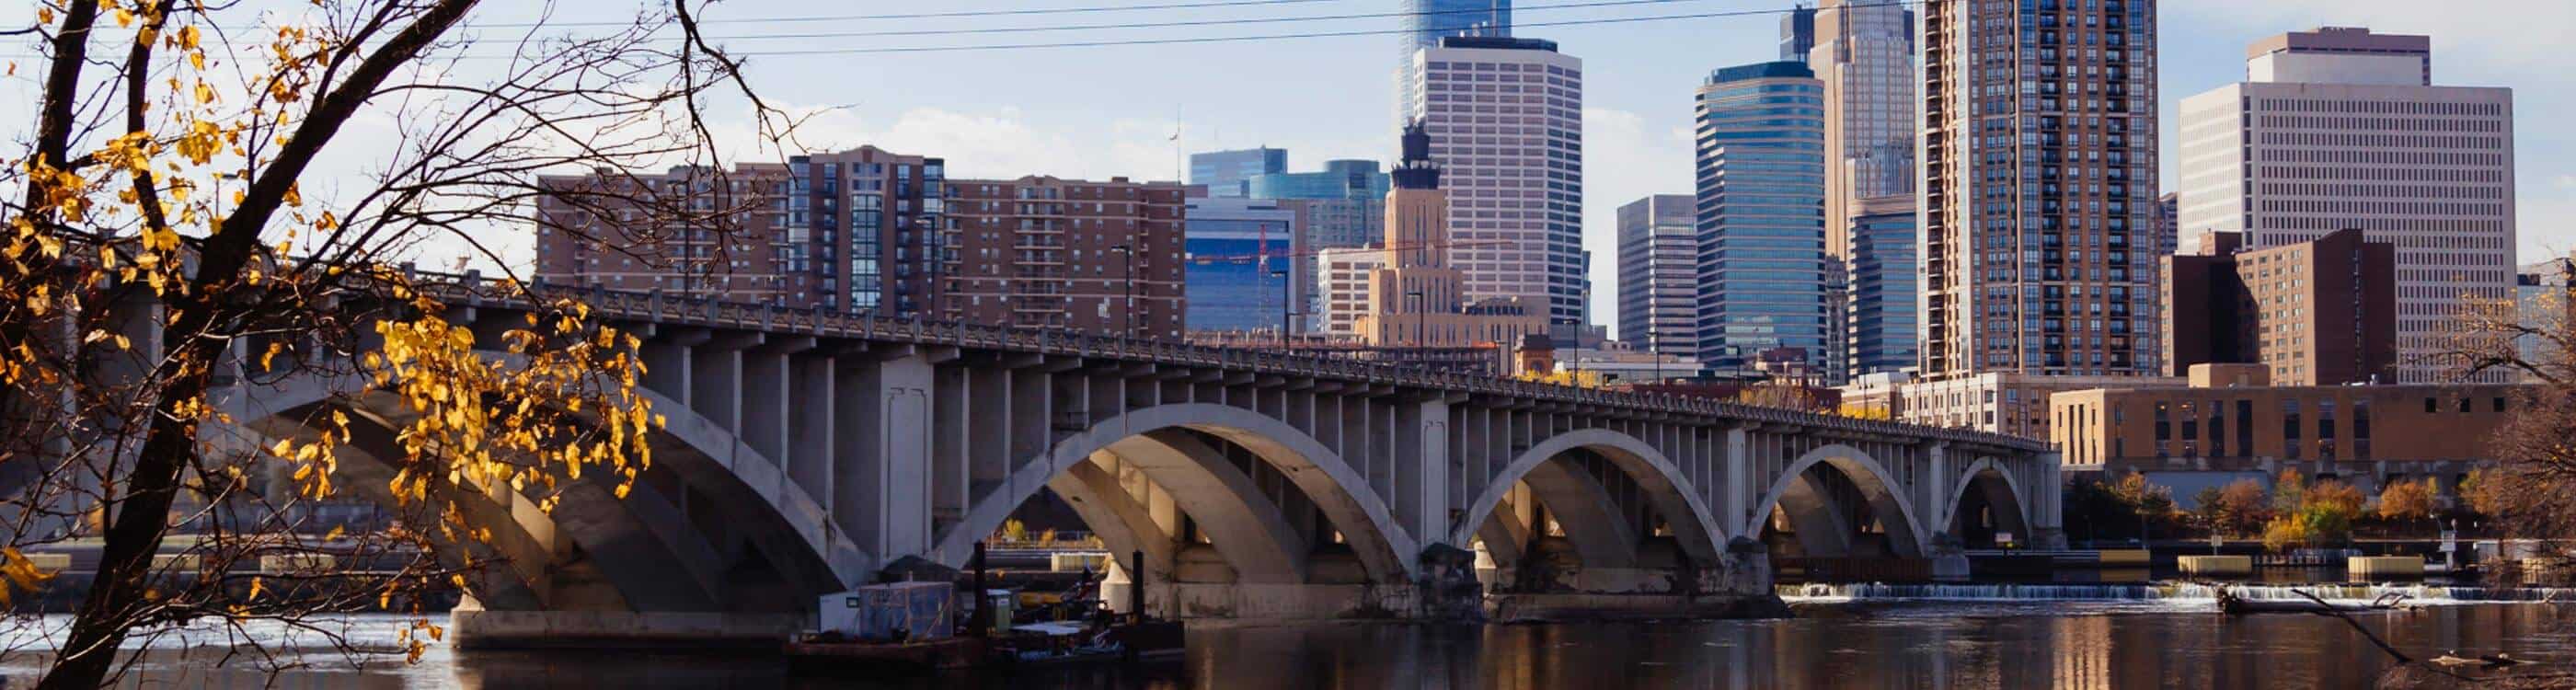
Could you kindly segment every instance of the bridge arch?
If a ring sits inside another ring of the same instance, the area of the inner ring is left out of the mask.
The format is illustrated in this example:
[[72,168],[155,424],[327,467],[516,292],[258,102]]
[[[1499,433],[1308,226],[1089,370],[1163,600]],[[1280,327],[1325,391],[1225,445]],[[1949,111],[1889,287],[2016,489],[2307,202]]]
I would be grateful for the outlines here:
[[[2007,531],[2022,539],[2032,539],[2036,536],[2031,530],[2027,508],[2030,497],[2023,491],[2019,481],[2006,465],[1992,457],[1982,457],[1965,469],[1954,486],[1947,492],[1942,514],[1933,525],[1973,546],[1981,546],[1974,537],[1981,536],[1990,544],[1992,531]],[[1983,506],[1993,524],[1971,523],[1975,511],[1962,510],[1971,506]]]
[[[1600,512],[1591,507],[1599,500],[1587,494],[1599,489],[1587,476],[1577,483],[1550,474],[1570,472],[1554,460],[1571,451],[1586,450],[1605,458],[1641,488],[1652,507],[1668,522],[1678,547],[1697,563],[1718,563],[1727,534],[1685,474],[1660,451],[1633,436],[1612,430],[1593,428],[1563,432],[1531,446],[1508,463],[1466,507],[1465,520],[1452,527],[1451,543],[1466,544],[1478,536],[1525,538],[1536,526],[1493,520],[1494,512],[1525,479],[1543,502],[1555,497],[1558,504],[1575,503],[1559,514],[1579,521],[1572,524],[1560,521],[1590,564],[1597,555],[1620,559],[1598,542],[1604,538],[1631,538],[1624,548],[1634,551],[1633,533],[1622,537],[1624,526],[1593,524],[1596,520],[1581,515]],[[1488,547],[1505,552],[1516,551],[1517,545],[1497,545],[1488,540]]]
[[1855,525],[1844,524],[1830,507],[1831,496],[1809,476],[1810,469],[1827,468],[1858,489],[1872,515],[1887,528],[1891,550],[1903,557],[1923,557],[1927,552],[1925,546],[1929,535],[1902,483],[1877,459],[1857,448],[1842,444],[1829,444],[1811,450],[1784,468],[1764,493],[1738,534],[1758,538],[1776,507],[1788,512],[1802,533],[1814,528],[1834,529],[1836,539],[1847,537]]
[[[964,564],[975,544],[994,532],[1017,507],[1101,452],[1120,454],[1141,449],[1138,438],[1166,446],[1176,437],[1158,432],[1183,429],[1203,433],[1244,448],[1275,469],[1309,498],[1349,545],[1373,582],[1410,582],[1414,569],[1410,555],[1419,552],[1416,540],[1404,530],[1365,478],[1317,439],[1285,422],[1244,408],[1211,403],[1174,403],[1137,409],[1100,420],[1054,443],[1042,458],[1033,459],[1010,473],[1002,485],[974,498],[962,518],[937,536],[933,557],[941,563]],[[1274,525],[1231,524],[1212,527],[1243,539],[1243,535],[1278,534]],[[1221,462],[1199,462],[1199,469],[1220,475],[1234,468]],[[1302,545],[1273,543],[1237,547],[1271,551]],[[1236,495],[1221,500],[1251,505],[1263,497]],[[1215,478],[1237,492],[1250,490],[1226,477]],[[1269,520],[1255,512],[1236,514],[1238,519]],[[1221,516],[1192,514],[1198,520],[1228,520]],[[1188,459],[1207,460],[1200,452],[1183,452]],[[1283,574],[1269,571],[1252,577],[1275,578]],[[1174,463],[1164,469],[1183,469]]]
[[[775,596],[766,604],[805,606],[804,595],[834,591],[868,579],[875,564],[840,530],[832,526],[821,505],[785,474],[778,464],[712,420],[659,391],[639,386],[635,389],[667,423],[647,439],[653,445],[656,468],[667,470],[680,481],[673,488],[725,513],[721,522],[759,551],[796,596]],[[372,417],[393,430],[399,402],[374,386],[371,377],[343,374],[309,374],[269,383],[242,384],[233,389],[245,423],[294,415],[321,405],[341,405],[362,417]],[[637,490],[624,499],[611,499],[602,486],[573,486],[566,501],[616,506],[617,520],[636,520],[650,526],[661,540],[684,551],[683,558],[708,558],[713,552],[690,533],[701,526],[679,502],[687,498],[663,495],[641,480]],[[693,572],[691,578],[712,587],[720,585],[716,572]],[[678,598],[691,607],[706,606],[702,597]],[[704,569],[710,563],[682,561],[683,568]],[[627,564],[666,569],[671,564]]]

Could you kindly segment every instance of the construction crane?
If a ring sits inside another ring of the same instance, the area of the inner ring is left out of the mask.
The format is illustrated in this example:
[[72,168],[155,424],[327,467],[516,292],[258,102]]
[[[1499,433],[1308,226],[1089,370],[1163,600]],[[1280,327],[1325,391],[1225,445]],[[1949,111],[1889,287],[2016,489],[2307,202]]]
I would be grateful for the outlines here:
[[[1246,264],[1263,262],[1271,258],[1305,258],[1317,256],[1328,251],[1346,251],[1354,249],[1363,249],[1379,251],[1402,251],[1431,247],[1452,249],[1470,247],[1505,245],[1510,244],[1510,240],[1454,240],[1445,242],[1425,243],[1406,243],[1389,246],[1375,244],[1356,247],[1311,248],[1304,250],[1262,251],[1249,254],[1190,254],[1187,263],[1200,265],[1217,264]],[[1267,246],[1265,238],[1260,243]]]

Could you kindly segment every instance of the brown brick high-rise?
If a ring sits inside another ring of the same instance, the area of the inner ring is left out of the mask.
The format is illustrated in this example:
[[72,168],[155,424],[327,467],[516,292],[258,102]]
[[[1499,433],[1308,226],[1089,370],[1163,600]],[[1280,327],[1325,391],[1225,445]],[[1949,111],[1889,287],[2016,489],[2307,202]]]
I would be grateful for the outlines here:
[[2360,229],[2331,232],[2318,240],[2244,252],[2242,232],[2205,232],[2200,255],[2174,255],[2165,259],[2165,359],[2168,375],[2181,376],[2192,364],[2247,363],[2267,366],[2270,380],[2288,386],[2396,382],[2396,253],[2392,243],[2364,241]]

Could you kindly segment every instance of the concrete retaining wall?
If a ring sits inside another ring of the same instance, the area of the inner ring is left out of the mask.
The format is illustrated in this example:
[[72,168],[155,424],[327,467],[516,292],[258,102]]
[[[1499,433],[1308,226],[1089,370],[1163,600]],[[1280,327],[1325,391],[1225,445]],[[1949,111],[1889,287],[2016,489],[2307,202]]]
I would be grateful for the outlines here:
[[723,647],[776,649],[788,636],[812,626],[811,614],[569,611],[491,611],[461,606],[451,612],[446,641],[461,649],[528,648],[693,648]]
[[2178,565],[2183,573],[2193,575],[2240,576],[2252,574],[2254,566],[2252,557],[2240,555],[2187,555],[2178,557]]
[[2384,578],[2422,578],[2425,574],[2425,561],[2419,556],[2355,556],[2347,558],[2347,573],[2351,579]]

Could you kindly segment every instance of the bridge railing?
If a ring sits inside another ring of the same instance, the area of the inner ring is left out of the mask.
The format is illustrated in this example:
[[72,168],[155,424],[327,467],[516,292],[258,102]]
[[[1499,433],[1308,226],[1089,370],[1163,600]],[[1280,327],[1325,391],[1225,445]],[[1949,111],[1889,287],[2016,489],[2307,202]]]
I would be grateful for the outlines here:
[[[704,296],[537,284],[524,287],[578,298],[595,312],[622,319],[800,333],[867,340],[965,347],[1232,369],[1267,374],[1350,380],[1465,393],[1674,414],[1696,415],[1842,430],[1855,433],[1917,436],[2025,450],[2046,450],[2045,442],[2016,436],[1797,411],[1665,393],[1610,391],[1437,370],[1401,363],[1192,344],[1183,342],[924,319],[905,319],[730,301]],[[522,286],[506,280],[485,279],[478,273],[454,274],[413,270],[421,287],[451,304],[531,305]]]

